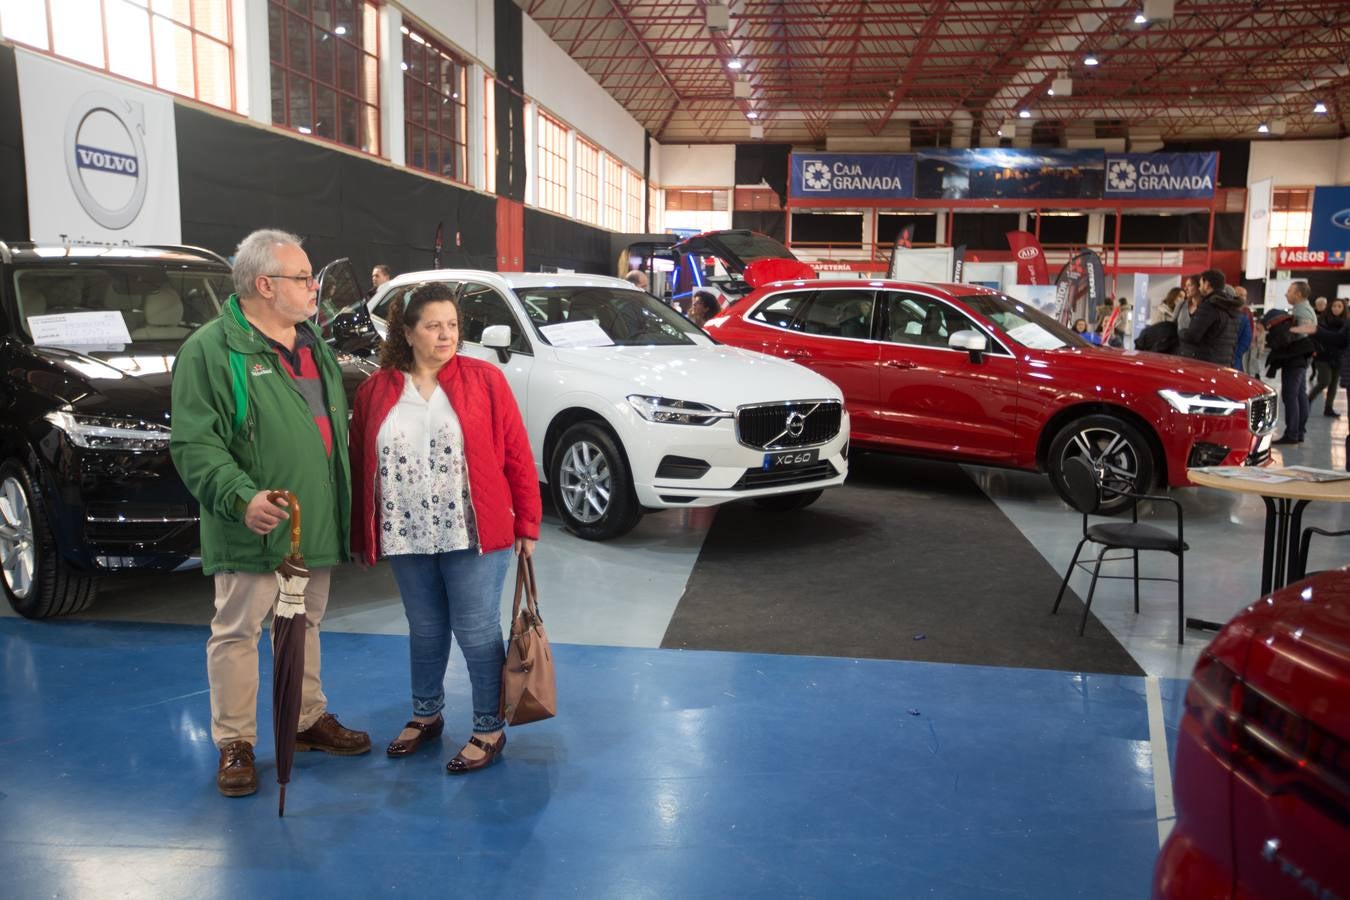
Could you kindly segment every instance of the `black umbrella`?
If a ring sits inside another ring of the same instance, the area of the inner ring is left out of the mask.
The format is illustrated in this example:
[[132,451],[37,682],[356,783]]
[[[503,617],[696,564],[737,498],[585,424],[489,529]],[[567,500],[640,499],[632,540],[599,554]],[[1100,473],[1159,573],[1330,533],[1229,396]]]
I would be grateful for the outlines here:
[[293,763],[302,695],[302,686],[305,663],[305,635],[307,627],[304,597],[310,574],[300,553],[301,509],[298,501],[290,491],[275,491],[268,495],[269,502],[283,497],[287,502],[290,516],[290,551],[275,571],[280,589],[271,629],[273,652],[273,713],[277,782],[280,786],[278,814],[284,816],[285,794]]

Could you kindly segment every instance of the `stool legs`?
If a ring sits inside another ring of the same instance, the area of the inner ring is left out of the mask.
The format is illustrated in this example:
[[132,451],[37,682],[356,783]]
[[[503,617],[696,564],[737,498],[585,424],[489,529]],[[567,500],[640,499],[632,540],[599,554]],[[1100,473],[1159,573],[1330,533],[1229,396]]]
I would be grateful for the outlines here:
[[1078,544],[1065,574],[1055,602],[1051,611],[1052,615],[1056,613],[1062,601],[1066,589],[1077,562],[1082,549],[1088,538],[1084,537]]
[[1108,548],[1104,546],[1097,556],[1094,566],[1092,578],[1087,596],[1085,600],[1082,618],[1080,622],[1079,635],[1083,636],[1088,618],[1093,597],[1098,579],[1101,564],[1104,556],[1107,552]]

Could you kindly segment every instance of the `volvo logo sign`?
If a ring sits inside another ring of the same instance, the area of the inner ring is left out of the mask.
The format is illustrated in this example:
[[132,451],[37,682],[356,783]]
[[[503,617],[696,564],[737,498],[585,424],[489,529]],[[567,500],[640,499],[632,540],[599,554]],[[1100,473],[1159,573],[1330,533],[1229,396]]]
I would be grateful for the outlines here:
[[94,221],[107,229],[121,229],[133,222],[141,211],[147,194],[148,176],[146,169],[145,116],[143,107],[99,90],[81,96],[69,111],[63,148],[69,182],[79,203]]
[[798,412],[793,412],[787,415],[786,424],[786,430],[789,435],[794,438],[800,437],[804,431],[805,421],[805,416]]
[[1333,225],[1338,228],[1350,230],[1350,209],[1343,209],[1331,215],[1330,220]]

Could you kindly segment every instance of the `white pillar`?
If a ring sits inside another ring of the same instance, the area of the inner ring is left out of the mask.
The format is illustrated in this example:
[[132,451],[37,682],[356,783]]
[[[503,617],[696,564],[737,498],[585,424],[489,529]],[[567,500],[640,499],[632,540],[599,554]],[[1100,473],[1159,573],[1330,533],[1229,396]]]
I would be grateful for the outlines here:
[[384,5],[379,8],[380,24],[379,51],[381,155],[397,165],[406,165],[406,155],[403,63],[402,52],[403,40],[401,11],[392,5]]
[[537,192],[536,172],[538,155],[537,140],[537,127],[538,105],[527,100],[525,104],[524,121],[525,133],[524,152],[527,175],[525,189],[525,203],[537,206]]
[[[1105,244],[1104,235],[1105,213],[1095,212],[1088,214],[1087,244],[1090,246]],[[1114,240],[1114,234],[1111,239]]]
[[575,129],[569,127],[567,140],[566,159],[567,182],[565,214],[570,218],[578,219],[577,196],[578,177],[577,172],[577,133]]
[[269,36],[268,29],[268,0],[231,0],[231,16],[234,23],[234,73],[237,111],[254,121],[268,125],[272,124]]
[[468,120],[466,132],[468,145],[467,149],[468,161],[467,173],[469,184],[474,188],[481,191],[486,191],[485,155],[486,141],[484,118],[485,71],[479,63],[473,63],[468,66],[467,77],[466,113]]

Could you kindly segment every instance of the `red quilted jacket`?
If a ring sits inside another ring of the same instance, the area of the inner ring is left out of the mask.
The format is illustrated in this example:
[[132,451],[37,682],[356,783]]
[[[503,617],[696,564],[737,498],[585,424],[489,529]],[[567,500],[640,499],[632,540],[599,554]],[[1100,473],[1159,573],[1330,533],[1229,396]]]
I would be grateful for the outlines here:
[[[509,548],[518,536],[537,540],[542,512],[537,473],[520,412],[503,374],[490,363],[456,354],[440,370],[437,378],[463,428],[471,501],[477,524],[479,550],[483,553]],[[396,405],[404,386],[404,372],[384,367],[367,379],[357,391],[349,433],[352,491],[351,549],[353,558],[374,564],[379,556],[377,492],[377,438],[381,425]]]

